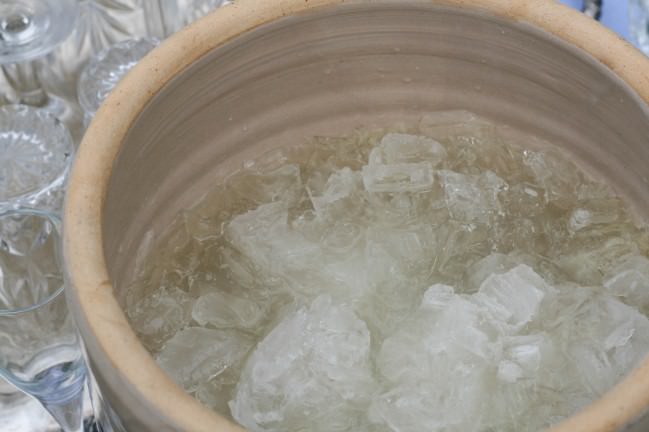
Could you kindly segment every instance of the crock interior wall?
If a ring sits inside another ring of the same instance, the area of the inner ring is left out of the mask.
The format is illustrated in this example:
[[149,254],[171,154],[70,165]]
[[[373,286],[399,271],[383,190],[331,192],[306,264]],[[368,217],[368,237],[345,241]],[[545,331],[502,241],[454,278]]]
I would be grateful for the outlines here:
[[465,109],[515,127],[563,147],[589,169],[604,177],[633,203],[640,215],[649,215],[649,120],[646,107],[627,85],[585,53],[530,25],[496,18],[484,13],[406,1],[396,4],[343,5],[263,25],[219,47],[179,74],[153,99],[136,120],[116,160],[104,209],[104,245],[108,268],[119,298],[131,279],[138,249],[148,230],[158,235],[181,209],[191,206],[224,174],[240,167],[242,161],[270,148],[300,143],[314,135],[342,135],[360,127],[416,126],[424,113],[441,110]]

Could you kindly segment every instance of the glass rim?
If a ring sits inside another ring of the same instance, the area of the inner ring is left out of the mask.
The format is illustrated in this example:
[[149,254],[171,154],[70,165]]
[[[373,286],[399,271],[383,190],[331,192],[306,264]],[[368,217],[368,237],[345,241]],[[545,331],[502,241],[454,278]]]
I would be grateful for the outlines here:
[[[14,215],[33,216],[41,217],[47,220],[60,237],[61,234],[60,226],[61,224],[61,220],[56,214],[43,210],[26,207],[17,207],[0,211],[0,218],[6,217]],[[65,282],[63,282],[60,287],[55,290],[49,295],[40,301],[28,306],[11,309],[6,309],[0,308],[0,317],[16,316],[22,314],[32,312],[50,303],[63,293],[65,289]]]

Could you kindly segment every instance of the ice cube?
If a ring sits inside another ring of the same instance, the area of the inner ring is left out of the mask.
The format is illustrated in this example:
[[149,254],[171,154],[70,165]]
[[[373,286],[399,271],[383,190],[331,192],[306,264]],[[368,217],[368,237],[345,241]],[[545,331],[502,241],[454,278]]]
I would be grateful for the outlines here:
[[551,295],[555,293],[554,288],[550,286],[527,265],[522,264],[503,274],[494,274],[488,277],[481,285],[479,291],[474,297],[478,303],[485,306],[493,318],[508,327],[514,332],[521,330],[524,326],[536,318],[542,301],[546,295]]
[[435,284],[428,288],[425,293],[421,304],[422,308],[427,308],[441,310],[448,306],[455,297],[455,292],[453,287],[441,284]]
[[544,195],[544,190],[537,185],[526,182],[511,185],[502,195],[503,206],[509,216],[517,218],[527,218],[536,217],[542,214],[546,206]]
[[493,252],[494,246],[492,238],[493,230],[488,225],[482,224],[456,222],[451,220],[436,227],[435,234],[438,245],[433,267],[438,281],[456,286],[460,283],[466,269]]
[[[291,279],[295,273],[302,273],[314,268],[315,258],[320,250],[320,246],[316,243],[309,241],[300,233],[289,227],[287,220],[288,216],[286,204],[281,202],[262,205],[255,209],[234,218],[226,228],[226,237],[236,249],[237,249],[258,267],[274,275]],[[298,284],[293,288],[297,288]]]
[[506,188],[507,184],[492,172],[488,171],[480,175],[468,175],[446,170],[442,170],[437,172],[444,189],[446,202],[451,216],[458,221],[488,223],[493,216],[503,212],[498,197],[500,192]]
[[[599,288],[571,290],[561,294],[564,300],[563,315],[569,315],[554,330],[555,337],[567,359],[564,363],[568,369],[563,375],[563,380],[583,394],[586,400],[595,398],[607,391],[643,360],[649,352],[649,319],[633,308],[626,305]],[[576,303],[574,307],[569,303],[570,299]],[[583,297],[580,292],[589,295]]]
[[364,216],[367,224],[386,231],[399,228],[404,226],[424,223],[435,225],[441,224],[448,220],[448,213],[445,207],[442,189],[435,184],[431,192],[419,193],[366,193],[364,203],[366,210]]
[[226,183],[231,193],[237,194],[240,198],[258,205],[273,202],[282,201],[296,204],[300,199],[302,192],[302,185],[300,167],[294,164],[284,164],[270,169],[261,167],[256,170],[248,169],[241,170],[226,180]]
[[623,207],[619,199],[615,199],[607,198],[608,199],[589,200],[591,201],[581,202],[579,207],[573,210],[568,221],[568,227],[573,232],[579,231],[592,225],[611,224],[621,220],[620,212]]
[[332,173],[323,186],[318,187],[312,184],[308,190],[311,201],[316,213],[322,216],[332,212],[341,213],[353,203],[346,203],[344,198],[352,198],[362,190],[362,182],[360,174],[346,167]]
[[197,399],[206,406],[231,419],[230,410],[228,404],[233,395],[243,367],[243,361],[233,364],[220,374],[208,381],[200,383],[194,394]]
[[548,336],[539,334],[529,335],[505,337],[503,340],[503,358],[499,364],[498,369],[498,377],[502,380],[510,383],[514,383],[523,378],[532,379],[536,377],[541,366],[542,354],[542,346],[545,342]]
[[326,282],[321,284],[321,288],[327,288],[332,295],[341,300],[348,301],[356,301],[368,292],[368,273],[366,261],[364,256],[358,253],[350,253],[343,259],[337,259],[324,263],[323,261],[322,276]]
[[[230,417],[228,403],[231,397],[234,385],[223,385],[219,382],[218,377],[206,383],[201,383],[194,394],[194,395],[202,404],[223,415]],[[236,380],[237,376],[234,384],[236,384]]]
[[428,162],[434,167],[446,158],[446,151],[440,143],[431,138],[423,136],[414,135],[399,133],[389,133],[382,138],[378,146],[373,149],[369,158],[370,165],[381,164],[390,164]]
[[536,340],[532,340],[520,345],[510,347],[507,352],[511,359],[516,362],[527,375],[531,377],[538,371],[541,359],[540,342]]
[[[419,310],[412,314],[397,332],[385,339],[377,358],[377,365],[382,375],[391,383],[414,383],[424,380],[431,380],[438,376],[440,370],[446,370],[451,367],[481,368],[487,366],[495,354],[488,334],[483,331],[481,309],[464,297],[452,294],[450,287],[435,285],[424,294],[424,300]],[[440,303],[445,305],[439,308]]]
[[386,230],[371,228],[366,234],[366,245],[364,254],[368,288],[364,304],[362,315],[372,329],[381,335],[391,334],[397,326],[419,306],[423,292],[430,284],[431,271],[437,252],[437,246],[434,231],[430,225],[414,225],[412,226],[403,226],[398,230]]
[[[486,429],[513,432],[524,430],[544,430],[552,424],[552,415],[567,416],[573,412],[564,408],[563,396],[574,397],[564,385],[566,369],[565,358],[558,354],[553,343],[553,336],[546,332],[522,335],[506,336],[501,339],[503,350],[495,374],[496,381],[488,381],[490,397],[482,423]],[[546,404],[562,404],[561,410]],[[560,381],[554,380],[554,376],[560,376]]]
[[206,383],[223,373],[232,367],[236,367],[242,362],[253,345],[253,340],[244,333],[232,330],[215,330],[197,327],[189,327],[175,334],[165,345],[156,358],[158,363],[174,381],[190,392],[196,391],[201,384]]
[[419,128],[425,135],[429,136],[441,141],[451,140],[457,137],[481,137],[485,135],[485,128],[489,131],[489,136],[493,136],[493,124],[471,112],[462,110],[450,110],[425,113],[421,118]]
[[646,315],[639,313],[637,309],[627,305],[614,298],[604,297],[603,316],[608,317],[604,324],[604,329],[599,330],[601,335],[606,335],[603,341],[603,347],[612,358],[612,363],[617,367],[617,376],[621,377],[644,360],[649,352],[649,320]]
[[279,234],[286,233],[288,226],[288,212],[286,203],[282,202],[275,202],[273,203],[263,204],[252,210],[234,217],[230,222],[226,228],[226,235],[229,241],[243,252],[247,252],[251,250],[262,246],[268,243],[273,237],[275,233]]
[[192,313],[192,317],[199,325],[204,326],[208,324],[217,328],[227,328],[254,329],[264,317],[265,313],[265,307],[254,300],[218,291],[213,291],[198,298],[193,306]]
[[274,240],[278,239],[288,231],[288,213],[286,203],[280,202],[264,204],[246,213],[236,216],[226,227],[226,237],[236,248],[259,266],[271,271],[276,270],[277,263],[275,259],[275,247]]
[[434,182],[434,178],[432,165],[428,162],[419,162],[417,163],[377,164],[372,164],[364,166],[362,170],[363,182],[365,189],[369,192],[386,192],[390,193],[405,192],[423,192],[431,189]]
[[577,192],[577,196],[579,200],[593,200],[606,199],[611,197],[615,195],[615,193],[608,184],[602,182],[592,178],[586,178],[584,182],[579,185]]
[[230,404],[233,417],[245,427],[252,431],[281,431],[302,429],[312,431],[354,431],[363,421],[365,411],[374,388],[369,359],[370,335],[365,325],[348,306],[334,304],[328,296],[321,296],[316,299],[309,308],[302,308],[285,318],[260,342],[248,361],[241,376],[234,399]]
[[586,389],[590,393],[591,397],[598,397],[602,395],[611,388],[621,376],[617,376],[612,369],[610,360],[604,351],[596,345],[591,345],[584,342],[578,342],[568,348],[568,358],[581,382],[581,387]]
[[570,252],[559,256],[555,261],[558,267],[573,281],[582,285],[601,286],[603,282],[603,275],[608,274],[614,268],[630,256],[639,254],[638,247],[632,242],[622,237],[614,237],[606,238],[599,242],[595,241],[587,247],[583,244],[571,244]]
[[513,258],[507,255],[499,253],[492,253],[466,268],[464,275],[464,280],[465,292],[472,293],[477,292],[484,281],[490,276],[496,274],[501,274],[506,272],[517,266],[521,262],[518,262]]
[[[365,254],[371,262],[372,267],[377,266],[394,266],[400,268],[405,274],[414,275],[421,273],[428,275],[438,251],[438,243],[435,231],[429,224],[404,225],[400,229],[386,230],[378,228],[369,228],[366,234],[366,243]],[[386,255],[380,255],[383,251]],[[377,261],[372,260],[377,257]],[[380,261],[383,259],[388,261]]]
[[485,402],[485,390],[481,374],[474,370],[456,367],[438,371],[440,375],[444,375],[447,379],[432,381],[424,381],[417,383],[397,386],[377,396],[373,402],[369,411],[369,419],[379,427],[388,426],[390,431],[411,432],[479,432],[481,425],[481,418],[482,406]]
[[128,316],[135,331],[141,336],[144,343],[147,348],[154,351],[158,351],[166,341],[190,323],[192,307],[194,300],[187,293],[174,287],[162,287],[143,298],[128,309]]
[[590,211],[586,209],[580,208],[575,210],[574,210],[570,217],[569,224],[569,229],[573,231],[577,231],[585,227],[586,227],[592,223],[592,215]]
[[604,287],[612,294],[620,297],[629,305],[645,309],[649,307],[649,259],[644,256],[630,256],[620,264],[613,268],[605,278]]
[[498,365],[498,370],[497,375],[500,380],[510,383],[514,383],[520,379],[523,375],[523,370],[519,365],[514,362],[510,360],[504,359]]
[[364,234],[365,228],[356,223],[344,221],[340,221],[331,226],[324,235],[322,239],[322,244],[328,251],[336,253],[347,253],[352,249],[361,246],[362,238]]
[[545,198],[546,202],[552,202],[556,205],[562,208],[571,208],[576,199],[577,188],[584,182],[581,172],[571,161],[569,157],[552,148],[548,148],[541,151],[523,150],[523,162],[530,170],[537,184],[545,190]]

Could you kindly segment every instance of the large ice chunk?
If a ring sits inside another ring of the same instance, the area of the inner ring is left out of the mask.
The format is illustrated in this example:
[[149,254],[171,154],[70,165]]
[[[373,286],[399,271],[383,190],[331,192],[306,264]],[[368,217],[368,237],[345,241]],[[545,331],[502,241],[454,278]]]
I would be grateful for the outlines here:
[[613,269],[629,257],[638,254],[638,245],[623,237],[612,236],[600,240],[596,237],[591,243],[573,243],[568,251],[556,259],[556,264],[572,281],[582,285],[601,286],[603,282],[603,275],[610,274]]
[[555,290],[550,286],[527,265],[522,264],[503,274],[494,274],[488,277],[481,285],[479,291],[474,297],[477,302],[487,308],[491,317],[497,321],[496,325],[503,324],[513,332],[517,332],[538,316],[539,309],[542,301],[546,295],[554,294]]
[[193,395],[204,405],[231,419],[228,403],[231,398],[239,377],[240,368],[233,368],[232,372],[225,372],[211,380],[200,384]]
[[400,385],[375,397],[369,411],[369,418],[378,428],[387,426],[390,431],[409,432],[477,432],[481,430],[481,408],[485,401],[484,396],[486,391],[482,383],[484,379],[480,372],[460,364],[438,372],[446,378],[435,380],[425,380],[412,385]]
[[421,192],[430,190],[434,182],[434,177],[432,165],[428,162],[420,162],[416,163],[376,164],[370,164],[363,167],[362,171],[364,188],[369,192],[387,192],[391,193],[404,192]]
[[[557,420],[551,416],[559,414],[573,412],[565,409],[565,401],[560,396],[564,388],[548,379],[549,374],[561,375],[565,370],[564,359],[557,355],[551,337],[547,332],[502,338],[503,354],[497,365],[496,380],[490,382],[489,390],[490,395],[483,418],[483,424],[491,427],[484,429],[511,432],[544,430]],[[545,404],[557,404],[562,405],[561,409],[549,407]],[[571,392],[566,391],[568,398]],[[554,393],[559,395],[550,396]]]
[[199,325],[204,326],[208,324],[218,328],[229,328],[254,329],[265,315],[265,308],[254,300],[218,291],[214,291],[204,295],[197,299],[193,306],[192,313],[192,317]]
[[380,144],[371,151],[368,164],[362,168],[362,178],[365,189],[369,192],[385,192],[389,193],[410,192],[422,192],[431,190],[434,182],[433,167],[446,157],[446,153],[441,144],[429,138],[403,134],[386,134]]
[[451,286],[435,285],[425,292],[421,308],[404,325],[399,331],[385,340],[377,358],[377,368],[389,384],[386,390],[375,398],[370,409],[370,419],[376,423],[389,425],[393,430],[406,431],[456,431],[475,430],[476,420],[480,415],[486,390],[485,382],[489,368],[498,352],[498,348],[491,344],[488,336],[482,329],[480,308],[467,299],[454,294]]
[[583,183],[583,177],[580,170],[564,155],[554,148],[549,148],[538,151],[528,150],[523,150],[523,162],[530,170],[535,180],[535,183],[540,186],[545,190],[545,200],[563,208],[571,208],[574,204],[577,195],[577,187]]
[[605,198],[601,199],[593,199],[579,203],[579,207],[575,208],[571,214],[568,223],[568,227],[573,233],[595,225],[603,225],[612,224],[622,219],[622,214],[623,205],[619,199],[615,198]]
[[238,385],[235,398],[230,404],[233,417],[251,431],[271,431],[282,432],[290,430],[331,431],[354,431],[362,424],[369,398],[374,389],[369,357],[370,337],[367,327],[347,306],[333,304],[329,297],[322,296],[317,298],[309,308],[302,308],[279,323],[259,344],[247,362]]
[[424,294],[421,305],[422,309],[441,310],[445,309],[455,298],[455,291],[453,287],[442,284],[435,284],[428,288]]
[[446,203],[451,216],[458,221],[488,223],[492,216],[503,213],[499,200],[499,193],[507,187],[506,183],[490,170],[478,175],[468,175],[446,170],[442,170],[437,173],[444,188]]
[[599,396],[608,390],[649,354],[649,321],[647,317],[610,296],[596,293],[579,307],[577,319],[572,323],[566,323],[563,328],[561,341],[573,371],[565,375],[565,379],[577,379],[576,387],[591,395]]
[[428,287],[432,266],[439,250],[433,228],[429,225],[419,225],[403,226],[399,229],[388,230],[375,228],[367,229],[364,255],[368,288],[362,315],[372,330],[382,335],[391,334],[398,324],[411,314],[419,305],[423,291]]
[[194,300],[185,292],[177,288],[164,286],[143,298],[128,309],[128,314],[134,329],[141,337],[146,346],[153,351],[158,351],[166,341],[189,324],[191,317],[191,311]]
[[536,377],[541,366],[542,346],[548,335],[538,335],[515,336],[505,338],[504,343],[503,357],[498,365],[498,370],[497,374],[498,378],[507,383],[514,383],[522,379],[532,379]]
[[505,273],[506,272],[517,266],[516,260],[507,255],[499,253],[493,253],[481,259],[466,269],[464,277],[464,281],[465,291],[469,293],[477,292],[484,281],[492,275]]
[[434,167],[445,159],[447,155],[445,149],[440,143],[433,139],[428,137],[401,133],[389,133],[382,138],[378,146],[375,147],[370,154],[370,164],[388,164],[428,162]]
[[235,217],[228,225],[226,229],[226,237],[234,247],[258,267],[267,272],[286,277],[290,277],[289,273],[293,274],[312,268],[317,261],[310,260],[310,258],[316,256],[320,250],[320,246],[316,243],[309,241],[300,233],[290,228],[288,224],[288,212],[286,204],[281,201],[262,205],[253,210]]
[[314,185],[309,188],[309,193],[315,212],[322,213],[328,210],[344,199],[350,197],[361,188],[361,179],[359,173],[346,167],[331,174],[324,185],[318,188]]
[[438,111],[426,113],[421,117],[419,128],[425,134],[443,142],[457,138],[471,138],[476,139],[486,137],[494,139],[494,128],[493,124],[471,112],[462,110],[453,110],[449,111]]
[[466,223],[450,220],[435,228],[436,240],[439,246],[436,252],[434,267],[439,278],[436,280],[456,286],[467,269],[495,250],[491,236],[493,232],[492,228],[486,224]]
[[620,297],[628,304],[640,308],[649,308],[649,259],[643,256],[630,256],[624,261],[609,272],[604,282],[604,287],[612,294]]
[[227,184],[231,190],[243,199],[251,201],[257,205],[271,202],[282,201],[288,202],[296,204],[302,193],[302,182],[301,178],[300,167],[294,164],[283,164],[272,168],[264,167],[253,169],[245,169],[238,172],[227,180]]
[[491,358],[493,353],[489,341],[489,335],[484,332],[481,325],[482,319],[480,308],[470,301],[461,296],[451,296],[452,288],[444,285],[433,285],[424,295],[424,301],[419,309],[404,325],[397,333],[385,339],[377,359],[377,364],[383,376],[392,382],[415,382],[424,376],[435,375],[435,367],[461,361],[486,365],[487,359]]
[[288,210],[285,202],[275,202],[274,203],[264,204],[246,213],[236,216],[228,225],[226,229],[226,236],[235,247],[259,266],[270,271],[276,271],[280,264],[275,257],[283,251],[277,250],[276,245],[288,231]]
[[230,368],[239,365],[253,345],[253,339],[241,332],[230,330],[215,330],[197,327],[190,327],[175,334],[167,343],[156,359],[159,365],[171,376],[174,381],[190,392],[194,391],[203,383],[207,382],[224,373]]
[[429,272],[438,253],[438,244],[434,229],[428,224],[418,224],[414,225],[405,225],[398,229],[386,230],[378,228],[369,228],[366,233],[366,245],[365,252],[372,267],[380,274],[379,266],[400,268],[405,275],[414,276]]

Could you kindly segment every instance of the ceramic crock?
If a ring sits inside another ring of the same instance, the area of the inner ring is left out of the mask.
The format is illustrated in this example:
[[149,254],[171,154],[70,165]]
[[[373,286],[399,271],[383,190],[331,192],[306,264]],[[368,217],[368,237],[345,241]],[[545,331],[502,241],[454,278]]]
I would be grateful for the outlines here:
[[[69,285],[68,300],[78,324],[105,412],[113,419],[104,428],[132,432],[161,431],[234,432],[242,429],[200,405],[167,377],[137,339],[123,312],[124,294],[147,233],[159,234],[179,210],[193,204],[219,176],[260,152],[317,135],[343,134],[355,128],[394,125],[415,125],[422,113],[464,108],[556,143],[628,198],[639,215],[649,219],[649,60],[613,33],[579,13],[550,0],[237,0],[171,37],[149,55],[123,80],[98,112],[81,145],[70,182],[65,213],[65,252]],[[649,430],[640,419],[649,406],[649,360],[601,399],[555,428],[553,432],[606,432],[620,430]]]

